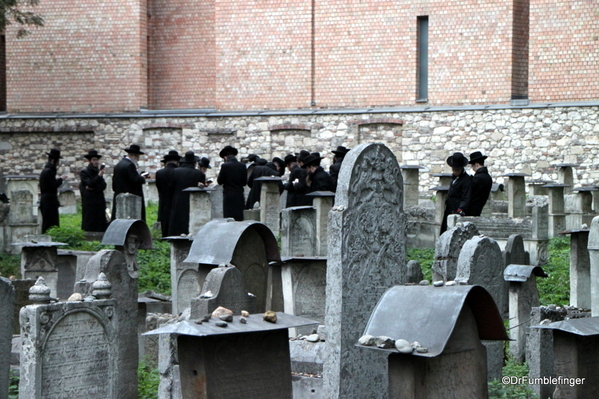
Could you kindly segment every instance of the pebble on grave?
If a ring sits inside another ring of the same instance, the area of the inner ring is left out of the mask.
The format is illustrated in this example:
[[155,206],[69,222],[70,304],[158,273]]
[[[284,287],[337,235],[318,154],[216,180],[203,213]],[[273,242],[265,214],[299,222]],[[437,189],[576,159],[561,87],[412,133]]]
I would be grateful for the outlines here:
[[[480,340],[509,340],[501,318],[492,296],[481,286],[434,286],[394,286],[384,294],[374,310],[358,346],[369,349],[382,350],[388,354],[389,376],[389,399],[399,399],[419,397],[431,399],[448,398],[448,391],[454,398],[487,398],[486,350]],[[385,337],[395,338],[395,346],[390,349],[384,349],[378,344]],[[418,308],[414,310],[413,303],[418,303]],[[361,345],[367,342],[370,346]]]

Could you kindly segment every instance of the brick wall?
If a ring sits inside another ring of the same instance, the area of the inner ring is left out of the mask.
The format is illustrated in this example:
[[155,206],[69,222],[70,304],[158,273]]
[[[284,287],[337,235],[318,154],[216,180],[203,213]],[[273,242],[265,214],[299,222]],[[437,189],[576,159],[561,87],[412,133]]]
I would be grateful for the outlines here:
[[530,0],[530,69],[529,98],[534,102],[586,100],[596,100],[599,95],[599,6],[596,0]]
[[9,112],[86,112],[131,111],[147,104],[146,45],[146,12],[145,0],[108,0],[91,3],[83,1],[54,0],[42,1],[35,11],[45,16],[44,28],[33,29],[33,34],[21,39],[16,39],[15,26],[11,25],[7,30],[7,100]]

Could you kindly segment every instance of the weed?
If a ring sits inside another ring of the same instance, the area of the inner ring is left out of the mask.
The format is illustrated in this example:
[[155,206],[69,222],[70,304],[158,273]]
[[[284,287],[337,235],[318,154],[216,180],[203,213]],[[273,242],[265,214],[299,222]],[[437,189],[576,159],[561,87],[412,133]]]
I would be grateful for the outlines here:
[[138,369],[138,399],[156,399],[158,395],[158,389],[160,380],[160,376],[158,370],[150,366],[146,361],[143,360],[139,362]]

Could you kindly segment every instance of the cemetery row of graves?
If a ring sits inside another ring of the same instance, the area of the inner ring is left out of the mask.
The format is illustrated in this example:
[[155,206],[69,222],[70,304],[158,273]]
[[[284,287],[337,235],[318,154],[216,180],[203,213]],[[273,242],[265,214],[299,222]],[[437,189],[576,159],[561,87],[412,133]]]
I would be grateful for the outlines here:
[[[14,243],[22,253],[4,264],[3,274],[15,274],[14,281],[1,280],[5,303],[15,303],[7,311],[15,321],[10,331],[0,331],[0,348],[12,336],[10,364],[0,364],[0,389],[20,397],[195,398],[359,398],[394,399],[408,397],[453,398],[520,397],[586,397],[595,389],[594,337],[599,295],[591,282],[598,264],[599,219],[593,207],[565,214],[563,185],[524,196],[524,175],[508,176],[507,200],[494,199],[485,215],[475,218],[450,216],[447,232],[436,238],[438,205],[409,195],[411,203],[406,203],[404,180],[416,178],[400,168],[390,150],[381,144],[364,144],[351,151],[342,167],[338,194],[317,193],[312,206],[281,209],[276,180],[264,180],[260,209],[251,210],[255,215],[242,223],[220,218],[212,211],[214,190],[195,190],[190,194],[190,236],[159,237],[154,224],[156,208],[150,205],[148,223],[139,220],[140,198],[128,195],[117,199],[117,218],[97,243],[81,237],[76,216],[62,216],[62,227],[49,232],[49,237],[29,235]],[[588,383],[505,384],[500,377],[585,377]],[[8,366],[18,373],[18,383],[2,375]],[[438,204],[446,191],[439,185],[436,195]],[[568,357],[579,342],[576,360]],[[574,193],[572,203],[587,204]],[[563,231],[568,222],[581,228]],[[12,223],[11,232],[24,226]]]

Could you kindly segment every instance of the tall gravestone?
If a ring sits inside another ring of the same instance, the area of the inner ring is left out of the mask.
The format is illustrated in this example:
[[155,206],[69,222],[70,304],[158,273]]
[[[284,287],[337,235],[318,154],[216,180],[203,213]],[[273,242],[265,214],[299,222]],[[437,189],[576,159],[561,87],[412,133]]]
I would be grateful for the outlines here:
[[435,249],[435,259],[432,267],[433,275],[433,280],[437,281],[441,280],[446,281],[454,280],[456,276],[457,263],[460,252],[464,243],[479,233],[476,227],[473,223],[468,222],[458,225],[448,230],[441,235],[437,241]]
[[10,365],[10,358],[12,334],[12,330],[13,310],[15,298],[15,290],[10,281],[0,276],[0,364],[0,397],[4,398],[8,396],[8,388]]
[[589,256],[590,270],[590,282],[591,310],[593,316],[599,316],[599,215],[592,220],[587,244]]
[[504,263],[506,267],[511,264],[526,265],[530,265],[530,258],[529,253],[525,250],[524,243],[522,236],[518,234],[509,235],[506,245],[504,253]]
[[388,288],[405,282],[407,273],[405,260],[406,218],[403,209],[403,179],[396,158],[388,148],[381,144],[360,144],[346,155],[340,171],[334,207],[329,215],[325,324],[327,328],[326,351],[323,376],[324,398],[362,399],[366,397],[375,399],[387,397],[388,378],[386,357],[379,353],[365,353],[354,346],[360,337],[377,302]]
[[281,256],[286,257],[304,257],[316,255],[316,210],[311,206],[302,206],[298,207],[293,207],[282,209],[281,248]]

